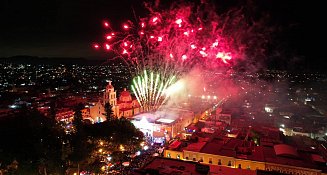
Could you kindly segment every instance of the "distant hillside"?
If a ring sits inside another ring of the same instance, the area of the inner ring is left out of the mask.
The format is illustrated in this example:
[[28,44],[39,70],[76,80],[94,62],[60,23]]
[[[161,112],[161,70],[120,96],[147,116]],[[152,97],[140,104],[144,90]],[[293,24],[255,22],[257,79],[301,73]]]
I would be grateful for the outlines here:
[[8,57],[4,58],[0,58],[0,62],[6,62],[20,64],[49,64],[53,65],[58,64],[69,64],[88,65],[100,65],[105,63],[105,60],[97,58],[87,58],[89,59],[84,58],[80,58],[60,57],[44,57],[30,56],[20,55],[18,56]]

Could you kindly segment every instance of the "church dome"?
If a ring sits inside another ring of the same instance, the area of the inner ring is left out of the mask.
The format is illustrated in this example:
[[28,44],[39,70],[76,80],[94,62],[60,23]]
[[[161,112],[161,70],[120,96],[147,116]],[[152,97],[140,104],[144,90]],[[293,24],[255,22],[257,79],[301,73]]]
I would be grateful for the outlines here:
[[132,99],[130,92],[126,90],[126,88],[123,89],[125,90],[120,93],[120,99],[119,97],[120,101],[121,101],[125,102],[133,100]]
[[130,92],[126,90],[126,89],[125,87],[123,93],[122,91],[120,95],[124,97],[128,97],[131,96]]

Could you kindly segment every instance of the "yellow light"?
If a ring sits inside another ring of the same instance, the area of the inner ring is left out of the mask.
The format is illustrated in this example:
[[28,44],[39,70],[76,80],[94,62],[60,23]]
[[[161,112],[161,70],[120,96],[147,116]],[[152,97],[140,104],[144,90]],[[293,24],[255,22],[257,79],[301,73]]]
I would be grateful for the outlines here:
[[105,171],[106,167],[104,166],[102,166],[101,169],[103,171]]
[[100,154],[103,150],[101,148],[97,151],[99,151]]
[[144,142],[141,142],[140,145],[141,146],[143,147],[144,146]]
[[123,151],[125,150],[123,145],[120,145],[120,150]]
[[77,173],[72,174],[75,175],[77,175]]
[[101,147],[103,144],[102,140],[100,143]]

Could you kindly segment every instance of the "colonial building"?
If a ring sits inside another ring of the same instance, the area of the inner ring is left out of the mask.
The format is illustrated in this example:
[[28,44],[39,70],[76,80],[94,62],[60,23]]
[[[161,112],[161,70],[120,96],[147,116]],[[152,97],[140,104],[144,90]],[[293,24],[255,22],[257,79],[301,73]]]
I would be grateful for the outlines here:
[[104,112],[104,105],[107,103],[109,103],[112,107],[113,112],[114,116],[118,117],[122,117],[120,115],[119,106],[117,104],[117,93],[114,89],[113,84],[112,86],[111,81],[109,81],[108,85],[107,85],[103,95],[103,103],[98,105],[102,105],[103,107],[103,114]]
[[[164,151],[164,157],[189,161],[198,162],[211,166],[226,167],[241,169],[246,169],[255,171],[262,170],[283,173],[283,174],[304,175],[326,175],[326,160],[322,154],[326,148],[321,146],[321,149],[315,147],[307,148],[307,146],[297,145],[297,147],[281,143],[261,144],[259,147],[253,144],[247,143],[242,139],[222,136],[220,132],[216,133],[210,134],[196,133],[196,141],[189,142],[181,140],[176,140],[169,145]],[[271,132],[275,133],[277,132],[273,131]]]
[[118,103],[120,114],[119,116],[130,117],[131,117],[136,114],[140,112],[140,106],[137,100],[132,98],[132,97],[129,91],[126,90],[126,88],[124,88],[124,91],[120,93],[119,99],[117,103]]
[[88,112],[84,114],[83,112],[84,119],[89,119],[92,123],[102,122],[106,120],[105,112],[105,108],[104,107],[106,103],[109,103],[112,107],[114,117],[118,117],[119,118],[123,116],[128,118],[133,116],[141,111],[141,108],[137,100],[132,97],[129,91],[126,90],[126,88],[121,92],[118,101],[117,98],[117,93],[114,88],[110,80],[103,94],[103,98],[96,103],[92,107],[88,108]]

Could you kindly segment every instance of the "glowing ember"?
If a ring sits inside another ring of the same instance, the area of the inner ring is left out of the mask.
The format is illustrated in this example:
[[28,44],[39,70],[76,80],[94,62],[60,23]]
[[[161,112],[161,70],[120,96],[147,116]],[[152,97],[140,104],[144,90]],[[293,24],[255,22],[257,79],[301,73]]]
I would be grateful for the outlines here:
[[105,38],[109,40],[110,39],[112,39],[112,36],[109,35]]
[[173,58],[173,56],[170,52],[169,56],[170,54],[170,58]]
[[109,44],[105,44],[105,47],[108,51],[110,49],[110,45]]
[[97,48],[98,50],[99,46],[98,44],[94,44],[93,46],[96,50]]
[[177,19],[176,22],[176,24],[180,25],[182,23],[182,19]]
[[108,22],[104,22],[104,26],[107,27],[109,27],[109,23]]

